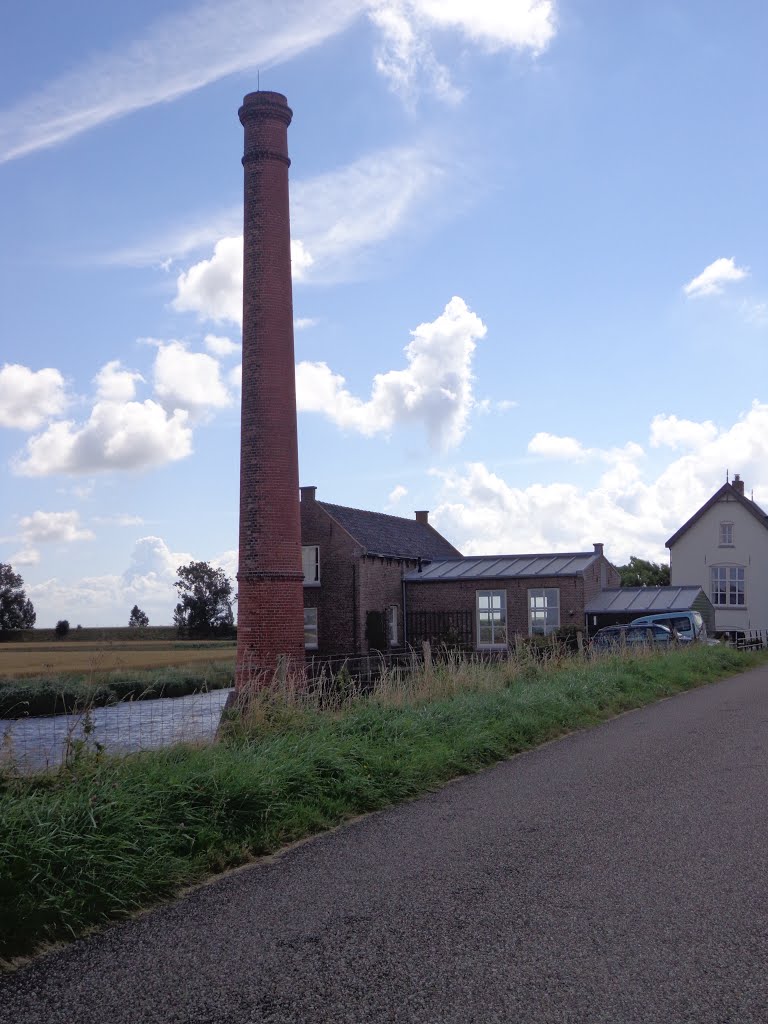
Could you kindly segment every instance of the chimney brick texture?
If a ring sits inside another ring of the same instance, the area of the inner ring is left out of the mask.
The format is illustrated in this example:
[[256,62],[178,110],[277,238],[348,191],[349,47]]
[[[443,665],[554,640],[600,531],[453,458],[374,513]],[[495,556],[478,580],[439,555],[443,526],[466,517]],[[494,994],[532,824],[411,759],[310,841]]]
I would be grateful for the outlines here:
[[238,635],[236,683],[238,689],[260,672],[267,683],[281,660],[304,666],[303,592],[296,410],[288,180],[287,129],[293,116],[284,96],[275,92],[257,92],[246,95],[238,114],[244,129],[244,229],[241,452],[238,596]]

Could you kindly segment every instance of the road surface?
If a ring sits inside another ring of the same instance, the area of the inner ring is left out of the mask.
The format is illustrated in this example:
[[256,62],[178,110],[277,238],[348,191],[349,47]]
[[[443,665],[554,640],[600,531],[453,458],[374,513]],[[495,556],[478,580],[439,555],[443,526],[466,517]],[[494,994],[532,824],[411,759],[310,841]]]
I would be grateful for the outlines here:
[[675,697],[512,759],[412,803],[372,815],[196,890],[184,899],[55,953],[0,979],[0,1021],[16,1024],[293,1024],[390,1024],[535,1024],[539,1022],[633,1024],[747,1024],[768,1019],[768,667]]

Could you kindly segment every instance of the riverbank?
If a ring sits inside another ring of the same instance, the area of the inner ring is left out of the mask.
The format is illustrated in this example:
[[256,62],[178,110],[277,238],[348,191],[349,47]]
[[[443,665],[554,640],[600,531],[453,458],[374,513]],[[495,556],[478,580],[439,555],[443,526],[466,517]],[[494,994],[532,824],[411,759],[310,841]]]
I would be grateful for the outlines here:
[[448,663],[403,679],[385,677],[371,696],[339,695],[338,701],[312,705],[283,695],[261,695],[245,717],[233,717],[219,742],[201,747],[180,746],[118,759],[84,755],[57,773],[29,778],[0,777],[0,860],[5,874],[0,889],[0,957],[9,958],[33,951],[45,942],[71,938],[94,926],[131,914],[179,892],[184,886],[359,814],[417,796],[455,777],[634,707],[762,664],[766,656],[722,647],[693,647],[676,651],[540,663],[512,661],[494,665]]

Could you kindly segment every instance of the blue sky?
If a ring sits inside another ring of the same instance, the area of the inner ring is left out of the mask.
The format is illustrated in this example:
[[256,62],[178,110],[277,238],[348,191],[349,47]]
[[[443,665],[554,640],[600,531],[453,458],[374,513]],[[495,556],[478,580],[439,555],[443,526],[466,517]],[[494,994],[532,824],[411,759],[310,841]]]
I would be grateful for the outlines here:
[[664,542],[731,473],[740,472],[757,501],[768,502],[768,265],[766,261],[768,152],[764,121],[768,10],[755,0],[730,7],[714,0],[650,0],[633,6],[598,0],[411,0],[97,4],[89,0],[63,5],[31,0],[9,14],[0,44],[0,345],[0,559],[21,571],[43,627],[63,617],[81,625],[122,624],[137,602],[157,625],[171,620],[176,567],[191,558],[214,561],[235,575],[237,542],[242,181],[239,102],[256,84],[285,93],[295,115],[289,133],[301,480],[328,501],[404,515],[430,508],[432,522],[465,553],[588,549],[598,540],[617,564],[632,554],[663,560]]

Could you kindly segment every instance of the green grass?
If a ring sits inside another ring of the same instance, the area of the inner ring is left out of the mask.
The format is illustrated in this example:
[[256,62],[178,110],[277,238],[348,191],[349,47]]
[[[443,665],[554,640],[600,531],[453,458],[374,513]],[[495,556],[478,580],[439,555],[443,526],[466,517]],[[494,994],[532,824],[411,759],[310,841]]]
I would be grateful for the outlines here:
[[92,673],[55,673],[25,678],[4,678],[0,680],[0,718],[15,718],[57,714],[113,704],[121,700],[133,700],[183,696],[189,694],[233,686],[233,665],[222,662],[211,662],[185,666],[154,669],[140,669],[130,668]]
[[[610,656],[590,662],[572,661],[551,666],[531,663],[475,667],[467,674],[455,665],[440,666],[424,677],[429,685],[406,699],[391,688],[370,699],[354,698],[343,707],[324,711],[269,695],[256,702],[245,721],[233,722],[227,739],[202,748],[183,746],[118,759],[83,757],[55,774],[26,778],[0,777],[0,959],[31,952],[45,942],[77,936],[94,925],[125,916],[177,893],[184,885],[357,815],[422,794],[459,774],[470,772],[574,729],[594,724],[616,713],[759,664],[765,657],[724,647],[698,647],[660,655]],[[464,688],[454,692],[460,674]]]

